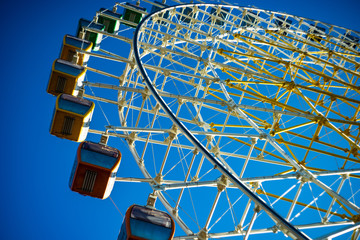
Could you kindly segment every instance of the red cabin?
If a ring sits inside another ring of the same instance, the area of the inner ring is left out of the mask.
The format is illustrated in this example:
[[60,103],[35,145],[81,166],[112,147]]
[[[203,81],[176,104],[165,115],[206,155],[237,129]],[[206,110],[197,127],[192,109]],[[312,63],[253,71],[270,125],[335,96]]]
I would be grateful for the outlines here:
[[70,189],[83,195],[90,196],[97,198],[104,199],[109,196],[113,188],[115,181],[117,170],[118,170],[121,158],[121,154],[119,150],[108,146],[96,143],[85,141],[79,145],[70,178],[69,185]]

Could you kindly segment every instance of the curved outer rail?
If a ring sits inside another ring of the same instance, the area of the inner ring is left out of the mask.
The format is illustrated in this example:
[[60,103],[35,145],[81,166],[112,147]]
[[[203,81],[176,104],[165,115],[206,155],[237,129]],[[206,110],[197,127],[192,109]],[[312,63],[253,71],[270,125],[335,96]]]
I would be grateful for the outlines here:
[[231,182],[236,186],[253,201],[257,205],[269,215],[273,219],[275,223],[281,226],[285,233],[294,239],[311,239],[300,231],[287,221],[283,218],[275,211],[270,207],[260,198],[251,191],[236,175],[232,174],[230,170],[226,168],[226,166],[209,152],[187,128],[177,119],[175,115],[167,105],[152,84],[145,69],[142,65],[138,45],[138,39],[140,30],[143,24],[154,15],[160,12],[180,7],[189,7],[207,5],[215,5],[213,4],[185,4],[183,5],[167,7],[157,12],[152,13],[143,18],[143,19],[136,28],[133,40],[134,56],[139,69],[148,88],[151,92],[153,96],[167,114],[172,121],[194,146],[214,165],[217,166],[218,170],[223,174],[228,177]]

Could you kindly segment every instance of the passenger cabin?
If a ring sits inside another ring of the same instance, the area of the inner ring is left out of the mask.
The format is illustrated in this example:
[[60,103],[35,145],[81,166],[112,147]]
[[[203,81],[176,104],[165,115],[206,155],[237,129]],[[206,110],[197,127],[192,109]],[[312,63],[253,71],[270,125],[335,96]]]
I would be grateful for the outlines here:
[[173,238],[174,233],[175,229],[175,225],[173,220],[170,215],[165,212],[150,208],[137,205],[132,205],[127,211],[120,232],[118,236],[118,240],[169,240]]
[[[228,14],[229,10],[230,9],[224,8],[212,8],[210,13],[211,13],[212,18],[212,22],[213,22],[217,25],[222,26],[224,25],[224,21]],[[219,19],[220,18],[222,19]]]
[[115,33],[119,30],[120,24],[120,20],[122,17],[122,15],[120,14],[104,8],[101,8],[100,11],[97,22],[104,25],[105,29],[103,30],[109,33]]
[[72,62],[79,65],[86,65],[89,59],[89,55],[79,53],[77,59],[76,58],[76,50],[82,50],[86,52],[90,52],[92,47],[92,43],[89,41],[85,40],[69,35],[65,35],[62,46],[60,54],[60,58],[69,62]]
[[[161,10],[162,9],[167,7],[168,5],[161,3],[162,2],[155,1],[153,7],[152,5],[151,13],[153,13]],[[159,17],[167,19],[169,18],[169,11],[165,11],[165,12],[159,14]],[[163,24],[167,24],[165,23],[167,22],[163,21],[158,20],[157,23]]]
[[243,18],[240,24],[241,27],[251,27],[257,23],[257,18],[254,16],[258,16],[259,13],[257,13],[257,14],[251,11],[246,11],[245,9],[244,13]]
[[57,59],[53,64],[51,73],[49,81],[47,88],[47,92],[51,94],[56,96],[60,94],[60,93],[64,93],[72,95],[77,96],[79,88],[81,87],[85,76],[86,70],[83,66],[77,65],[67,61],[61,59]]
[[77,151],[69,182],[69,186],[72,191],[77,192],[83,195],[103,199],[107,198],[110,195],[114,185],[117,171],[119,167],[121,159],[121,154],[119,150],[108,146],[96,143],[85,141],[80,144]]
[[63,138],[74,141],[80,142],[85,140],[87,135],[91,119],[94,109],[94,103],[88,100],[76,97],[71,95],[65,94],[59,94],[56,101],[56,104],[50,129],[50,133],[58,137]]
[[319,43],[321,42],[323,37],[320,35],[323,35],[325,33],[326,29],[322,27],[313,25],[310,26],[312,26],[308,31],[307,39],[313,42],[315,42],[315,41]]
[[146,8],[135,5],[127,2],[124,7],[125,8],[123,14],[123,20],[129,21],[130,22],[135,24],[127,24],[125,21],[124,24],[129,26],[132,27],[136,27],[137,24],[139,24],[143,16],[146,12]]
[[[100,47],[100,44],[102,40],[102,33],[98,33],[105,29],[105,25],[91,21],[81,18],[79,21],[77,32],[77,36],[82,39],[85,39],[93,43],[92,49],[95,51],[98,51]],[[82,36],[83,33],[85,33],[85,36]]]

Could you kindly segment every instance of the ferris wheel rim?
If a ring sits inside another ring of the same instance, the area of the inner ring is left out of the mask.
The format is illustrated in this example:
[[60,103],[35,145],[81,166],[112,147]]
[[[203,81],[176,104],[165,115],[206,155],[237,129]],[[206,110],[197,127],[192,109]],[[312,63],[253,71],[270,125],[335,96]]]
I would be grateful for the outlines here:
[[[258,205],[260,205],[262,210],[264,210],[274,221],[276,223],[280,225],[287,230],[287,234],[293,237],[300,239],[309,239],[309,238],[286,220],[282,217],[275,211],[266,204],[262,199],[257,196],[252,192],[242,183],[240,179],[229,171],[224,164],[213,156],[203,144],[201,144],[195,136],[179,121],[175,115],[167,105],[158,92],[153,86],[145,69],[140,58],[138,43],[138,38],[139,32],[143,24],[150,18],[154,15],[164,11],[176,8],[180,8],[194,6],[224,6],[233,8],[237,8],[238,6],[221,5],[211,4],[183,4],[185,5],[171,6],[163,9],[157,12],[152,13],[144,17],[135,30],[133,40],[134,57],[140,72],[146,85],[152,94],[152,95],[161,106],[162,108],[167,114],[171,120],[180,130],[195,147],[197,149],[214,165],[219,168],[220,172],[228,177],[231,181],[234,184],[244,193]],[[229,101],[229,105],[233,104],[233,101]]]

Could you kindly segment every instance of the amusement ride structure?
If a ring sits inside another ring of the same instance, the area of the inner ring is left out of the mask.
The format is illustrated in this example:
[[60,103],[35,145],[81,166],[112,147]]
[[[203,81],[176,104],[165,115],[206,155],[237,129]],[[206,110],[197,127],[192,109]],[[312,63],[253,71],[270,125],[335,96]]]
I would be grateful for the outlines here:
[[[186,4],[179,1],[155,2],[144,0],[136,3],[116,3],[112,9],[101,8],[92,19],[80,19],[77,34],[64,36],[60,57],[53,65],[47,91],[57,97],[50,133],[58,137],[80,142],[69,183],[71,190],[86,195],[103,199],[109,197],[116,182],[140,182],[151,186],[152,192],[146,193],[147,204],[129,206],[118,239],[237,239],[359,239],[360,233],[360,94],[360,32],[322,22],[278,12],[254,8],[202,2]],[[109,139],[121,139],[126,143],[144,178],[125,177],[116,173],[121,161],[121,149],[114,145],[108,146]],[[98,135],[99,143],[87,140],[88,135]],[[166,212],[155,209],[157,204],[162,204]]]

